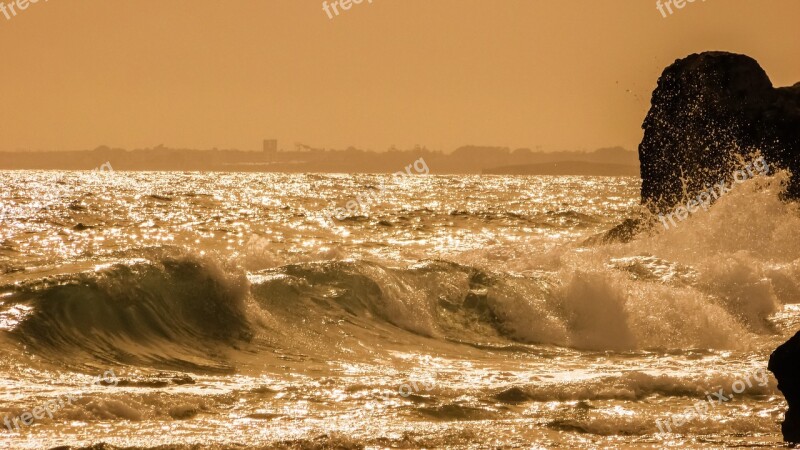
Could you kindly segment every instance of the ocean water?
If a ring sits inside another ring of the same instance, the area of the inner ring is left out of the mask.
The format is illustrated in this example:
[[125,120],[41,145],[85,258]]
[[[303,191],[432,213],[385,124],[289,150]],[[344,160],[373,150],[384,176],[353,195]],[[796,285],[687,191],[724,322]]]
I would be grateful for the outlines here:
[[[734,446],[779,447],[784,402],[771,375],[764,373],[770,352],[800,328],[800,214],[796,205],[778,200],[785,174],[749,180],[669,231],[658,226],[626,244],[588,245],[585,240],[638,213],[639,179],[621,177],[434,176],[246,174],[0,171],[0,418],[0,449],[36,449],[104,443],[123,448],[171,448],[714,448]],[[328,220],[320,212],[370,193],[372,203],[342,220]],[[29,426],[12,420],[60,398],[63,404],[49,415],[39,411]]]

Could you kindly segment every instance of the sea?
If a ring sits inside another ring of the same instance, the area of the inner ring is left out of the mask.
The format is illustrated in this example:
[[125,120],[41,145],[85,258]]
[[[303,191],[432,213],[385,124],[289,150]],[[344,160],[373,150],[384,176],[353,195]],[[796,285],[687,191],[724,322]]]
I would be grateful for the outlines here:
[[[513,448],[540,449],[781,447],[780,427],[786,404],[766,366],[771,352],[800,328],[800,213],[797,204],[780,200],[787,174],[753,178],[737,185],[713,205],[666,229],[659,221],[626,243],[591,238],[645,212],[639,205],[641,180],[634,177],[326,174],[58,171],[1,171],[0,184],[0,449],[92,448],[97,449],[456,449]],[[323,212],[355,202],[346,215],[333,218]]]

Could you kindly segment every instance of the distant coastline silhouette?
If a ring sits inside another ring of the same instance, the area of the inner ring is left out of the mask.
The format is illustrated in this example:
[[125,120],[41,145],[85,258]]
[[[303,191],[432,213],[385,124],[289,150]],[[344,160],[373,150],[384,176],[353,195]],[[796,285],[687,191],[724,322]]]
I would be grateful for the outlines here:
[[263,152],[228,149],[197,150],[160,147],[128,150],[103,146],[86,151],[0,152],[0,170],[88,170],[97,166],[99,161],[110,161],[116,171],[209,171],[319,173],[392,173],[409,161],[424,158],[434,174],[518,174],[545,175],[552,174],[552,164],[560,163],[559,175],[637,175],[639,163],[637,153],[620,147],[604,148],[590,152],[578,151],[543,152],[522,148],[512,150],[506,147],[476,146],[462,146],[450,153],[430,150],[420,146],[407,150],[390,149],[384,152],[366,151],[352,147],[342,150],[313,148],[298,143],[296,150]]

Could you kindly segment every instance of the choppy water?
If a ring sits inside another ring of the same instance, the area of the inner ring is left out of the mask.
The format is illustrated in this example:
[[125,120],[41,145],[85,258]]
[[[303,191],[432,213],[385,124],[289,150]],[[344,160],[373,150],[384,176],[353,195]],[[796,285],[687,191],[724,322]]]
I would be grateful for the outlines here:
[[[69,393],[75,401],[13,433],[0,427],[0,448],[33,449],[104,442],[125,447],[189,446],[315,448],[546,448],[775,446],[780,443],[779,425],[785,405],[772,377],[761,379],[770,352],[800,326],[800,248],[798,207],[778,201],[781,177],[747,181],[710,208],[668,231],[655,229],[629,244],[583,246],[584,239],[609,228],[637,210],[639,181],[631,178],[583,177],[314,175],[164,173],[0,172],[2,211],[0,229],[0,417],[13,418]],[[319,212],[368,192],[379,201],[343,220],[324,221]],[[726,396],[738,391],[728,402],[705,402],[708,410],[686,411],[722,388]],[[116,385],[92,383],[110,369],[118,376]],[[671,432],[659,426],[676,416]]]

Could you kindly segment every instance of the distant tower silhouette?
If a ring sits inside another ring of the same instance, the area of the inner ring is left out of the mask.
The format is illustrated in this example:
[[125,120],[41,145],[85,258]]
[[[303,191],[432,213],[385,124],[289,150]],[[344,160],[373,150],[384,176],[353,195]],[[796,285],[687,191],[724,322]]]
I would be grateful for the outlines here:
[[273,161],[278,150],[278,141],[275,139],[265,139],[263,142],[263,151],[267,160],[269,161]]

